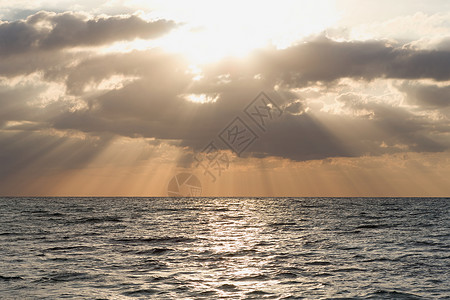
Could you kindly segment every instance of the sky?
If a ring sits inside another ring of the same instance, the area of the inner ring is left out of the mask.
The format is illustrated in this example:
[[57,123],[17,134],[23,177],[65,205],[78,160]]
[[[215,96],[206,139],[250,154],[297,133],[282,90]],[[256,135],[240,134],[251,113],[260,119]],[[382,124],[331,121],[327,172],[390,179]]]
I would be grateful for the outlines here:
[[174,1],[104,0],[74,1],[68,0],[0,1],[0,196],[161,196],[174,195],[286,197],[347,196],[378,196],[397,197],[450,195],[450,2],[445,0],[358,1],[354,0],[282,1]]

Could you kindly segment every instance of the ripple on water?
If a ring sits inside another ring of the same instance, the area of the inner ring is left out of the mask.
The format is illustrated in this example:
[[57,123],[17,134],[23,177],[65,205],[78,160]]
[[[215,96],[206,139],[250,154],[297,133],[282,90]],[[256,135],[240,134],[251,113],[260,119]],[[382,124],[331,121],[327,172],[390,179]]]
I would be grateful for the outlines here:
[[1,230],[0,235],[0,299],[33,299],[37,292],[42,298],[125,299],[184,299],[265,299],[450,299],[448,268],[450,264],[449,240],[450,216],[450,199],[430,199],[290,198],[254,199],[202,198],[178,199],[156,198],[56,198],[2,198],[0,205]]

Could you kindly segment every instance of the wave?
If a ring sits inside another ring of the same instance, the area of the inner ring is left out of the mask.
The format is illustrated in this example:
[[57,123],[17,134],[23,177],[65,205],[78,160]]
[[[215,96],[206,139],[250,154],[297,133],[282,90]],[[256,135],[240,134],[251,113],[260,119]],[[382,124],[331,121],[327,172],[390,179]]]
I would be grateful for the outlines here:
[[233,292],[239,289],[238,288],[236,285],[232,284],[224,284],[220,286],[219,285],[219,289],[225,291]]
[[278,272],[280,273],[276,274],[275,278],[282,279],[290,279],[297,278],[298,276],[298,275],[292,272]]
[[122,293],[123,295],[128,296],[138,296],[153,295],[157,293],[158,293],[158,291],[154,289],[138,289],[140,290],[127,291]]
[[76,246],[58,246],[45,249],[45,251],[70,251],[74,250],[87,251],[93,251],[97,249],[96,247],[90,246],[78,245]]
[[322,266],[331,265],[331,262],[327,261],[312,261],[308,262],[305,262],[306,265],[311,265]]
[[337,273],[338,273],[345,272],[343,273],[350,272],[366,272],[367,270],[359,268],[342,268],[338,269],[330,270],[330,272]]
[[277,222],[269,224],[269,226],[277,227],[278,226],[293,226],[298,224],[294,222]]
[[379,229],[390,228],[398,226],[398,224],[363,224],[355,227],[357,228],[355,229]]
[[56,273],[53,273],[46,276],[41,277],[38,281],[39,282],[68,282],[72,281],[89,280],[94,278],[95,276],[92,275],[87,273],[81,272],[60,272]]
[[364,299],[408,299],[412,300],[419,299],[426,299],[422,297],[414,294],[402,292],[394,291],[383,290],[379,290],[365,296]]
[[103,216],[101,217],[94,217],[82,218],[70,221],[68,222],[71,223],[76,223],[80,224],[87,223],[95,223],[114,222],[121,222],[124,220],[120,217],[116,216]]
[[21,280],[25,280],[20,276],[6,276],[0,275],[0,280],[5,281],[10,281]]
[[131,265],[117,265],[116,268],[121,269],[131,269],[137,272],[147,272],[153,270],[160,270],[167,269],[169,265],[161,261],[152,259],[148,259]]
[[0,232],[0,236],[4,236],[15,235],[24,235],[23,233],[9,232],[2,232],[1,234]]
[[220,256],[231,257],[236,257],[245,256],[257,253],[259,251],[252,249],[241,249],[243,250],[234,251],[219,253]]
[[257,275],[253,275],[238,277],[232,278],[233,281],[265,281],[269,279],[270,278],[266,275],[262,274],[255,274]]
[[31,211],[27,211],[21,212],[26,215],[30,214],[33,215],[37,215],[38,217],[42,216],[49,217],[61,217],[66,215],[63,213],[57,212],[53,212],[46,210],[35,210]]
[[133,253],[139,255],[159,255],[164,254],[168,252],[173,251],[173,249],[167,248],[151,248],[153,249],[141,250],[126,250],[121,252],[126,253]]
[[268,292],[257,290],[253,291],[251,291],[246,293],[246,295],[251,296],[262,296],[260,297],[264,296],[273,294]]
[[144,237],[131,237],[127,238],[113,239],[112,241],[124,243],[179,243],[192,242],[196,240],[195,238],[180,237],[174,236],[176,237],[165,236],[167,237],[152,237],[148,238]]

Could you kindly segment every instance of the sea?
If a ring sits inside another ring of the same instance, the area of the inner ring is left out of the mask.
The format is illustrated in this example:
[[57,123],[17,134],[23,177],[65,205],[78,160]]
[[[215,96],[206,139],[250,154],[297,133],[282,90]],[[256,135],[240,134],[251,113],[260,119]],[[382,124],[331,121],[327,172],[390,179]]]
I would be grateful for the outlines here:
[[0,205],[0,299],[450,299],[450,198],[120,198],[61,198],[1,197]]

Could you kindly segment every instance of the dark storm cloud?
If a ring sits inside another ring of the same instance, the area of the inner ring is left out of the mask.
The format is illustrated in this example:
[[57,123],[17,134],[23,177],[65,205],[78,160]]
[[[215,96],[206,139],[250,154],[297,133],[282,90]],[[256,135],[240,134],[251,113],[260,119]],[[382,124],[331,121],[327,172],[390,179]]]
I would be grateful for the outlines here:
[[[140,26],[152,28],[155,24],[132,18],[108,18],[93,20],[84,20],[76,15],[39,13],[22,22],[13,22],[22,40],[5,48],[12,52],[14,47],[51,49],[55,51],[41,51],[35,54],[12,55],[0,67],[0,74],[7,75],[42,71],[45,80],[65,82],[67,94],[86,104],[75,109],[64,101],[58,101],[43,108],[31,108],[18,88],[17,94],[0,103],[6,112],[0,122],[4,124],[7,120],[32,121],[43,128],[54,128],[61,131],[78,130],[94,136],[109,136],[148,137],[164,140],[180,140],[180,145],[198,151],[219,133],[261,91],[272,91],[275,84],[279,86],[277,103],[286,108],[283,116],[272,123],[270,129],[253,144],[244,155],[277,156],[300,161],[330,157],[376,155],[406,151],[443,151],[450,146],[444,134],[449,131],[446,123],[416,116],[406,109],[363,100],[359,95],[342,95],[336,99],[355,114],[349,115],[307,111],[305,101],[289,89],[318,83],[327,85],[347,76],[356,80],[374,80],[378,78],[389,78],[450,80],[450,52],[407,49],[387,45],[379,41],[351,42],[336,42],[322,37],[284,50],[264,49],[256,52],[248,59],[225,59],[217,63],[204,65],[203,79],[194,80],[195,75],[189,72],[189,63],[179,55],[168,54],[158,49],[102,55],[82,52],[69,54],[57,49],[79,45],[95,45],[115,40],[108,32],[108,27],[120,27],[121,22],[130,22],[118,36],[122,38],[138,36]],[[134,77],[132,81],[107,91],[86,92],[86,86],[95,86],[114,75]],[[51,19],[55,28],[32,42],[33,30],[40,19]],[[443,96],[447,90],[429,92],[420,97],[435,106],[445,106]],[[216,98],[216,102],[202,104],[189,102],[185,98],[190,94],[204,94]],[[97,28],[88,34],[86,29]],[[102,32],[100,40],[94,40]]]
[[[446,139],[439,139],[448,129],[445,123],[433,122],[423,117],[417,117],[405,109],[384,104],[364,101],[356,94],[343,96],[338,99],[355,112],[354,116],[304,112],[301,100],[293,100],[289,98],[277,99],[280,104],[285,103],[286,109],[284,115],[279,119],[271,123],[268,131],[264,133],[254,128],[260,137],[249,149],[245,155],[255,155],[259,157],[277,156],[299,161],[344,156],[378,155],[406,151],[431,152],[442,151],[449,148],[450,144]],[[211,140],[215,138],[235,116],[240,115],[243,109],[263,87],[251,82],[222,91],[217,102],[201,104],[189,102],[177,95],[188,87],[187,82],[169,88],[162,83],[162,90],[154,86],[165,81],[155,82],[140,80],[121,89],[112,91],[92,100],[90,108],[74,112],[67,112],[54,119],[53,126],[59,129],[76,129],[95,134],[112,133],[132,137],[140,136],[157,138],[163,140],[181,140],[181,145],[199,151]],[[358,111],[365,111],[366,115],[358,116]],[[249,126],[254,126],[248,119]],[[225,149],[225,145],[218,145]],[[436,133],[433,137],[430,132]]]
[[260,139],[255,142],[255,144],[250,147],[250,151],[254,152],[258,157],[273,156],[288,158],[292,160],[300,161],[340,156],[343,157],[354,156],[324,125],[321,121],[311,114],[304,113],[300,115],[285,114],[279,121],[271,123],[268,131],[262,135]]
[[260,74],[262,78],[292,87],[304,86],[318,81],[323,82],[331,82],[343,78],[350,78],[368,80],[379,78],[389,78],[414,79],[429,78],[440,81],[450,80],[450,51],[440,50],[422,50],[406,49],[389,45],[382,41],[369,41],[337,42],[324,37],[320,37],[304,43],[281,50],[271,49],[258,50],[254,53],[252,58],[246,61],[235,59],[229,59],[210,66],[206,71],[213,78],[221,74],[229,74],[233,78]]
[[449,38],[445,38],[444,40],[440,42],[437,48],[443,50],[445,50],[450,51],[450,36]]
[[399,86],[399,90],[405,93],[407,101],[412,104],[418,105],[423,108],[432,109],[444,108],[450,106],[450,86],[441,86],[429,84],[422,84],[406,82]]
[[[352,109],[356,112],[365,112],[363,116],[353,120],[344,116],[340,116],[340,124],[347,124],[347,129],[342,131],[350,134],[348,140],[352,144],[351,148],[362,149],[362,153],[377,154],[381,154],[389,150],[380,146],[382,142],[391,146],[401,146],[405,150],[420,152],[437,152],[447,150],[450,146],[450,142],[445,136],[445,132],[449,130],[448,125],[446,121],[434,121],[422,116],[417,116],[405,108],[394,106],[384,103],[368,101],[359,95],[350,93],[340,96],[337,100],[343,103],[345,107]],[[432,133],[437,133],[439,137],[434,137]],[[340,125],[336,123],[334,126],[338,129]],[[403,149],[389,149],[396,151]],[[362,147],[356,146],[359,142]],[[364,148],[364,143],[368,146]]]
[[78,52],[76,53],[57,51],[51,52],[35,52],[26,54],[12,55],[5,58],[1,58],[0,67],[0,76],[13,77],[21,75],[27,75],[36,72],[40,72],[50,80],[57,80],[64,76],[64,73],[73,62],[86,57],[89,53]]
[[136,136],[153,137],[164,139],[171,139],[190,140],[189,146],[196,148],[202,147],[206,140],[213,137],[229,120],[243,108],[244,101],[252,99],[259,90],[249,86],[237,88],[232,92],[223,91],[217,102],[201,104],[187,101],[183,95],[188,90],[190,82],[188,77],[180,77],[175,81],[171,73],[167,71],[166,75],[156,73],[154,77],[138,80],[120,89],[110,91],[100,96],[89,99],[89,108],[73,112],[67,112],[54,119],[54,127],[60,129],[78,129],[87,132],[109,132],[132,137]]
[[0,23],[0,55],[9,55],[33,51],[46,50],[52,50],[71,47],[86,46],[97,46],[123,40],[132,40],[136,38],[141,38],[146,39],[155,38],[168,32],[176,26],[175,22],[166,20],[146,21],[138,17],[133,15],[125,17],[107,17],[92,19],[88,19],[82,15],[68,12],[56,14],[42,11],[30,16],[25,20]]
[[305,112],[298,114],[297,108],[295,114],[286,109],[283,117],[268,126],[268,131],[260,135],[260,139],[248,149],[259,157],[270,156],[277,156],[299,161],[314,159],[321,159],[329,157],[356,157],[368,155],[378,155],[408,151],[419,152],[439,152],[450,148],[450,142],[446,135],[450,128],[446,122],[434,122],[424,117],[416,116],[405,109],[386,104],[363,101],[361,96],[354,94],[352,99],[339,99],[358,111],[364,111],[366,115],[353,115],[335,114],[323,112]]
[[0,85],[0,121],[4,124],[9,121],[18,122],[26,122],[23,124],[13,126],[17,129],[20,128],[24,130],[35,131],[42,129],[50,128],[48,120],[55,117],[68,110],[70,110],[76,105],[74,102],[66,101],[53,101],[46,104],[42,104],[38,105],[33,103],[39,100],[40,95],[47,91],[48,87],[45,84],[28,82],[26,83],[17,84],[13,87],[2,85]]
[[[139,79],[121,88],[112,90],[102,95],[86,98],[88,108],[74,112],[66,112],[51,120],[57,129],[76,129],[97,134],[104,132],[133,137],[139,136],[182,141],[181,145],[200,150],[262,90],[271,90],[275,84],[279,84],[280,104],[286,108],[285,115],[272,126],[265,136],[249,148],[250,153],[260,156],[279,156],[297,160],[317,159],[338,156],[378,155],[402,151],[442,151],[448,148],[448,141],[439,141],[431,132],[445,132],[445,126],[414,115],[404,108],[363,101],[357,95],[338,98],[348,109],[370,112],[371,118],[357,114],[352,117],[322,113],[318,115],[304,112],[304,102],[288,88],[319,82],[330,82],[346,77],[363,80],[372,80],[378,78],[431,78],[443,80],[449,77],[449,52],[423,51],[396,48],[377,41],[340,43],[321,38],[283,50],[261,50],[248,60],[227,58],[220,62],[205,66],[204,79],[193,81],[193,75],[188,73],[188,63],[178,56],[165,54],[158,50],[101,56],[88,59],[69,71],[66,83],[70,93],[81,95],[86,84],[96,83],[115,74],[138,77]],[[185,95],[192,93],[217,96],[217,102],[201,104],[186,101]],[[331,132],[329,128],[339,128],[341,137]]]

